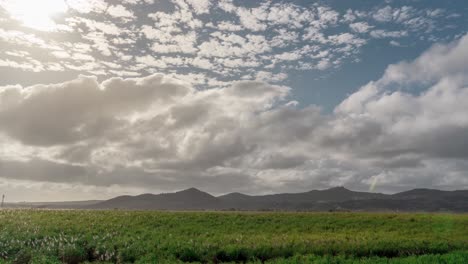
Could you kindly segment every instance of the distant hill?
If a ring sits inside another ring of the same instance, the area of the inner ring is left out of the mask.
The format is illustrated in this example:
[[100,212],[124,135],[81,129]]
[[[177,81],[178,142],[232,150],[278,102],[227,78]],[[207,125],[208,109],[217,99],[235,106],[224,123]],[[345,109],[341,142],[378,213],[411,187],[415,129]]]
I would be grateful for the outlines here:
[[228,194],[217,198],[223,201],[223,205],[228,208],[243,210],[243,209],[256,210],[296,210],[319,209],[325,204],[326,204],[351,200],[376,199],[385,197],[385,195],[381,194],[351,191],[343,187],[336,187],[331,189],[321,190],[314,190],[302,193],[291,193],[277,194],[258,196],[248,196],[241,194]]
[[172,193],[152,194],[145,194],[134,196],[121,196],[105,201],[60,202],[52,203],[24,203],[8,204],[7,207],[47,208],[54,209],[118,209],[141,210],[229,210],[250,211],[269,210],[292,211],[392,211],[415,212],[468,212],[468,190],[450,191],[445,191],[429,189],[415,189],[390,195],[387,194],[351,191],[343,187],[336,187],[324,190],[316,190],[300,193],[286,193],[254,196],[240,193],[231,193],[217,197],[194,188],[184,190]]
[[113,208],[120,209],[130,209],[153,210],[189,210],[218,209],[222,209],[221,201],[215,197],[209,194],[194,188],[190,188],[185,190],[173,193],[153,194],[144,194],[136,196],[122,196],[88,206],[89,209],[109,209]]
[[434,212],[439,211],[468,212],[468,190],[460,191],[445,191],[425,189],[416,189],[391,195],[378,193],[360,192],[351,191],[343,187],[337,187],[324,190],[316,190],[300,193],[289,193],[253,196],[240,193],[231,193],[216,197],[194,188],[173,193],[155,194],[146,194],[135,196],[122,196],[82,207],[89,209],[122,209],[145,210],[261,210],[304,211],[423,211]]

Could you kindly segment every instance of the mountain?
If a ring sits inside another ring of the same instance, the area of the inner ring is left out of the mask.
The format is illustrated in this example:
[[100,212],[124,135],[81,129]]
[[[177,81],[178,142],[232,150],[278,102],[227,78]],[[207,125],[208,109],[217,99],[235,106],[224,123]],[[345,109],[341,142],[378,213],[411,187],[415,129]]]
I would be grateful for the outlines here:
[[391,195],[386,194],[351,191],[341,186],[324,190],[316,190],[300,193],[286,193],[254,196],[240,193],[231,193],[216,197],[194,188],[173,193],[153,194],[146,194],[135,196],[121,196],[108,200],[86,205],[81,208],[90,209],[121,209],[144,210],[243,210],[247,211],[270,210],[293,211],[420,211],[435,212],[439,211],[460,212],[468,212],[468,190],[456,191],[445,191],[426,189],[416,189]]
[[336,187],[324,190],[314,190],[302,193],[291,193],[277,194],[258,196],[250,196],[233,193],[218,197],[220,198],[225,206],[232,209],[269,210],[306,210],[309,208],[314,208],[321,204],[333,202],[337,202],[351,200],[358,200],[376,198],[381,198],[385,196],[384,194],[369,193],[363,192],[357,192],[351,191],[343,187]]
[[468,199],[468,191],[444,191],[433,189],[413,189],[413,190],[397,193],[393,195],[392,196],[397,199],[400,198],[411,198],[418,199],[416,198],[429,199],[448,199],[455,198],[464,197]]
[[185,190],[173,193],[153,194],[144,194],[136,196],[121,196],[105,201],[87,206],[88,209],[129,209],[152,210],[191,210],[218,209],[222,208],[220,201],[215,197],[207,193],[194,188],[190,188]]

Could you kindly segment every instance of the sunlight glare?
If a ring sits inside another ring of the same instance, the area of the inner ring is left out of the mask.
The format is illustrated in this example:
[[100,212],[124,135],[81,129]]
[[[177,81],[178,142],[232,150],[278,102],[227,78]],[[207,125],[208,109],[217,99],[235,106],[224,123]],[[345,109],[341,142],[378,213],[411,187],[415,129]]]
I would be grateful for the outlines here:
[[56,29],[58,25],[53,21],[53,16],[67,11],[68,7],[64,0],[33,0],[0,0],[0,6],[4,8],[11,16],[13,18],[21,22],[24,26],[44,31],[52,31]]

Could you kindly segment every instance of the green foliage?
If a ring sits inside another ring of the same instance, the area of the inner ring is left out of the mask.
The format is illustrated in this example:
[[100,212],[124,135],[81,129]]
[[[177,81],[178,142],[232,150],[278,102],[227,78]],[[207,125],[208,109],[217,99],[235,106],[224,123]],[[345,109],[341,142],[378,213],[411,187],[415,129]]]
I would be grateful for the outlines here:
[[0,210],[0,263],[181,263],[185,262],[206,263],[468,263],[468,215],[442,214],[344,213],[285,213],[193,212],[104,211],[31,210]]

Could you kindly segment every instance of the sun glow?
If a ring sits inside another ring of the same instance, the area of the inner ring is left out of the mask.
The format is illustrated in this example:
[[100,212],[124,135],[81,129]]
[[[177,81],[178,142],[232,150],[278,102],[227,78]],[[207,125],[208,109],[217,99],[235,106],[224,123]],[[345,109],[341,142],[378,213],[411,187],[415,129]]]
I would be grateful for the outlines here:
[[54,21],[53,17],[67,11],[68,7],[64,0],[0,0],[0,6],[4,8],[13,18],[21,22],[24,26],[44,31],[51,31],[55,30],[59,27]]

